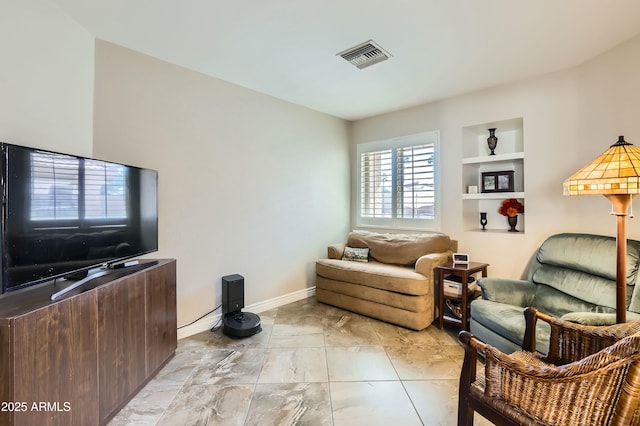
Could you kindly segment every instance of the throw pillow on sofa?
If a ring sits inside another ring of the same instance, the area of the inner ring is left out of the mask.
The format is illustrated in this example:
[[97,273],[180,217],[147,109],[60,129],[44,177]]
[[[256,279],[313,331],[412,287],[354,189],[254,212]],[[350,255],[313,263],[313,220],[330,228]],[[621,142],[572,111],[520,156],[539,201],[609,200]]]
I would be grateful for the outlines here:
[[368,262],[369,248],[359,248],[345,247],[344,252],[342,259],[343,260],[349,261]]

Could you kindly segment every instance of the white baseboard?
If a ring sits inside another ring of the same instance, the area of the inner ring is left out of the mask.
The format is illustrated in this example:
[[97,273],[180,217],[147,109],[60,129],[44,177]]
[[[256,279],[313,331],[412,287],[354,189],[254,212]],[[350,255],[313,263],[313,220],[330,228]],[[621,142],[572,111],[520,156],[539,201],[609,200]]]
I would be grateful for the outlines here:
[[[281,296],[247,306],[243,310],[254,313],[264,312],[287,304],[315,296],[315,286]],[[221,319],[221,313],[216,314],[212,313],[194,323],[177,330],[177,338],[180,339],[205,331],[209,330],[215,326]]]
[[291,293],[261,302],[256,303],[246,307],[245,310],[250,312],[259,313],[301,300],[315,296],[315,285],[314,287],[308,288]]

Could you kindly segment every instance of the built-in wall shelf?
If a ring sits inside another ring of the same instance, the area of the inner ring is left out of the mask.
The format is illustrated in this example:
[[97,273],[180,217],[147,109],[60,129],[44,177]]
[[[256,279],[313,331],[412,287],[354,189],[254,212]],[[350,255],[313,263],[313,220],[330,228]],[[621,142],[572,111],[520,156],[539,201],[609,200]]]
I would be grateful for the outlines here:
[[513,153],[498,154],[491,156],[481,156],[477,157],[463,158],[462,164],[467,165],[475,165],[480,166],[490,164],[498,164],[504,162],[509,163],[515,160],[524,160],[524,152],[515,152]]
[[507,198],[511,198],[522,199],[524,198],[524,192],[502,192],[500,193],[488,193],[462,194],[463,200],[499,200],[501,201]]
[[[467,126],[462,128],[462,174],[463,226],[465,231],[476,231],[490,233],[506,233],[509,227],[506,218],[498,213],[502,200],[509,198],[515,198],[525,205],[526,213],[524,172],[525,156],[523,131],[524,129],[522,117]],[[481,175],[486,172],[502,172],[504,171],[513,172],[513,192],[482,192]],[[492,156],[487,143],[491,128],[496,128],[495,134],[498,138],[498,143]],[[518,217],[517,233],[508,233],[516,235],[523,234],[525,229],[525,215],[521,213]],[[488,221],[485,232],[481,230],[480,219],[480,212],[486,212]]]
[[518,224],[518,229],[520,232],[513,233],[513,232],[508,231],[508,229],[492,229],[488,228],[484,231],[480,228],[471,230],[468,232],[476,232],[490,234],[510,234],[517,235],[522,234],[524,233],[520,231],[520,227]]

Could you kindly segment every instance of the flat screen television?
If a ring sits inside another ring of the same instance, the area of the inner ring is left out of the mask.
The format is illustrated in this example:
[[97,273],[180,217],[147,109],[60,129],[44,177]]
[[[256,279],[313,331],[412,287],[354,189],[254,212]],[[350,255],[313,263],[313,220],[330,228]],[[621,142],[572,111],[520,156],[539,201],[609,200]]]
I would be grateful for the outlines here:
[[4,143],[0,143],[1,155],[1,184],[2,196],[0,237],[1,263],[0,277],[2,294],[62,277],[80,278],[93,268],[104,267],[158,250],[158,213],[157,194],[158,176],[156,171],[142,168]]

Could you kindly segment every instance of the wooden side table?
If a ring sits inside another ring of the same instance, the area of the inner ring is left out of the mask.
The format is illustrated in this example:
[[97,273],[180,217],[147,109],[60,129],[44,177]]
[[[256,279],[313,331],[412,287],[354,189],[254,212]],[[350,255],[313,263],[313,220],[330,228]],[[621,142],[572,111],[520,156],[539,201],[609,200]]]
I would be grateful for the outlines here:
[[[469,306],[471,301],[479,295],[479,290],[469,294],[468,285],[470,276],[480,272],[482,273],[482,277],[487,277],[487,268],[490,264],[475,262],[471,262],[468,264],[455,264],[448,266],[440,266],[436,267],[436,276],[438,288],[439,324],[439,328],[442,329],[445,323],[458,325],[464,330],[469,331]],[[452,274],[461,277],[461,295],[456,297],[444,295],[444,275]],[[461,318],[451,315],[445,315],[445,299],[460,303]]]

